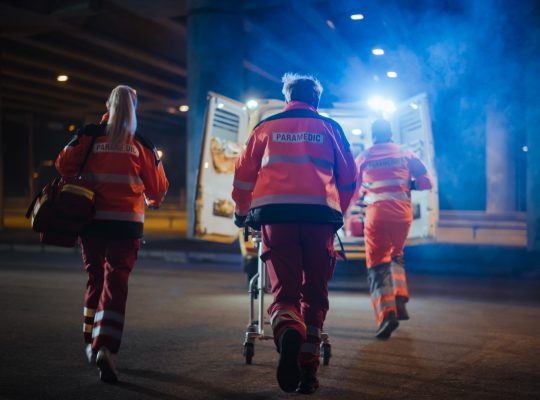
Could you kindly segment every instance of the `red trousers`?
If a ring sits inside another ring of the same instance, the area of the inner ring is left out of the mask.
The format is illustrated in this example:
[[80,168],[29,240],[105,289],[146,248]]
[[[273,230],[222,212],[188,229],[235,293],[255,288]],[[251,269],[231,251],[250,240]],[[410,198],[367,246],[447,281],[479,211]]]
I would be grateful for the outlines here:
[[323,325],[329,307],[328,296],[328,281],[332,276],[335,265],[335,257],[333,245],[334,233],[333,226],[325,224],[293,223],[264,225],[262,229],[263,259],[267,264],[274,300],[268,309],[275,342],[277,346],[280,337],[286,329],[296,329],[304,339],[300,352],[300,364],[318,367],[319,363],[320,344]]
[[397,316],[396,297],[403,302],[408,302],[409,296],[404,265],[403,250],[411,224],[410,221],[368,220],[365,226],[364,234],[366,249],[366,262],[368,270],[368,277],[372,302],[378,324],[382,323],[385,317],[392,311]]
[[121,341],[128,290],[128,281],[129,275],[134,266],[140,245],[140,239],[110,239],[86,236],[81,238],[82,257],[88,276],[85,295],[85,306],[83,312],[84,318],[83,329],[85,343],[91,343],[94,350],[98,350],[103,346],[107,347],[112,353],[118,352]]

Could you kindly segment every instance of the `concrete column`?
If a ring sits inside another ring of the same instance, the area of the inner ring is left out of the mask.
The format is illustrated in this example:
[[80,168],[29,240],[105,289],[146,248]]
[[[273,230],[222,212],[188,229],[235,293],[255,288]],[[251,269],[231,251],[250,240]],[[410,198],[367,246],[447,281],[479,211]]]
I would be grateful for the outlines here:
[[207,94],[210,90],[235,99],[240,100],[243,88],[243,38],[244,34],[243,25],[243,0],[188,0],[188,99],[189,107],[187,137],[187,177],[186,181],[187,197],[188,235],[191,235],[192,228],[194,221],[194,201],[196,190],[196,180],[201,151],[204,116]]
[[516,189],[515,176],[515,163],[513,151],[513,141],[511,140],[512,128],[512,119],[511,104],[503,108],[495,102],[487,106],[486,113],[486,209],[487,213],[502,213],[515,211],[516,207],[515,202],[515,193]]
[[540,68],[540,29],[538,24],[533,23],[540,15],[540,5],[537,3],[533,5],[533,11],[529,14],[532,24],[527,24],[526,73],[526,123],[527,157],[526,165],[527,167],[527,219],[528,241],[528,251],[540,252],[540,81],[538,75]]

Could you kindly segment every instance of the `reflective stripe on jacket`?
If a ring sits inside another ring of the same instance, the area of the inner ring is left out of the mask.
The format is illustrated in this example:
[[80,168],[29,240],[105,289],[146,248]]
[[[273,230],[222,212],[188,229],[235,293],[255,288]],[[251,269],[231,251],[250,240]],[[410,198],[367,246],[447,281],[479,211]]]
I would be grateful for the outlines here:
[[[142,237],[142,225],[144,221],[145,203],[145,196],[147,203],[158,207],[163,200],[168,189],[168,182],[161,162],[158,157],[155,147],[147,140],[136,134],[130,143],[114,144],[109,143],[106,133],[106,124],[99,125],[88,125],[81,129],[60,153],[56,161],[56,168],[62,176],[75,176],[78,172],[81,163],[93,137],[95,141],[84,170],[81,175],[83,180],[90,182],[96,193],[96,212],[93,225],[100,226],[104,230],[113,229],[115,236]],[[104,221],[115,221],[112,228],[107,226]]]
[[364,195],[364,201],[368,206],[365,218],[384,220],[401,220],[408,221],[412,220],[412,212],[410,200],[410,188],[412,178],[423,183],[418,189],[425,190],[431,189],[432,183],[426,168],[420,159],[411,150],[402,150],[399,145],[392,142],[376,144],[359,156],[356,161],[359,170],[358,183],[358,188],[355,198],[359,196],[361,191]]
[[[236,214],[247,215],[250,210],[277,205],[308,205],[326,208],[337,214],[345,212],[348,207],[356,185],[356,169],[349,145],[340,126],[333,120],[320,116],[312,106],[302,102],[292,101],[285,107],[284,111],[264,120],[255,127],[248,141],[246,149],[237,161],[232,195],[236,205]],[[272,213],[280,222],[284,222],[279,215],[280,207]],[[307,222],[295,221],[292,215],[288,222]],[[319,222],[314,214],[312,222]],[[331,222],[323,219],[321,222]]]

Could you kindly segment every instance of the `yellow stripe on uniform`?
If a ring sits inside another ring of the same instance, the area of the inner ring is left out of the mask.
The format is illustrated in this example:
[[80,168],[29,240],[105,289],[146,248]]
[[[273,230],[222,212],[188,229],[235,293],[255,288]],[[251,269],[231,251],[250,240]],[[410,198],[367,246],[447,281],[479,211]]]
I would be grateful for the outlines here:
[[91,309],[86,307],[84,307],[83,312],[83,316],[86,317],[94,317],[96,311],[95,309]]

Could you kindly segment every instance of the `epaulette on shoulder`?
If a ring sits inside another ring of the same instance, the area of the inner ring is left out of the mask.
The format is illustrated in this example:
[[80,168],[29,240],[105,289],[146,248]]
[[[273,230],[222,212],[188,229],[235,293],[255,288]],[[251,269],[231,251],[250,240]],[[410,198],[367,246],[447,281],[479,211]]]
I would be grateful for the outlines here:
[[144,147],[149,149],[153,154],[155,159],[156,167],[161,162],[157,149],[153,143],[148,139],[144,137],[138,133],[135,134],[135,139],[141,143]]

